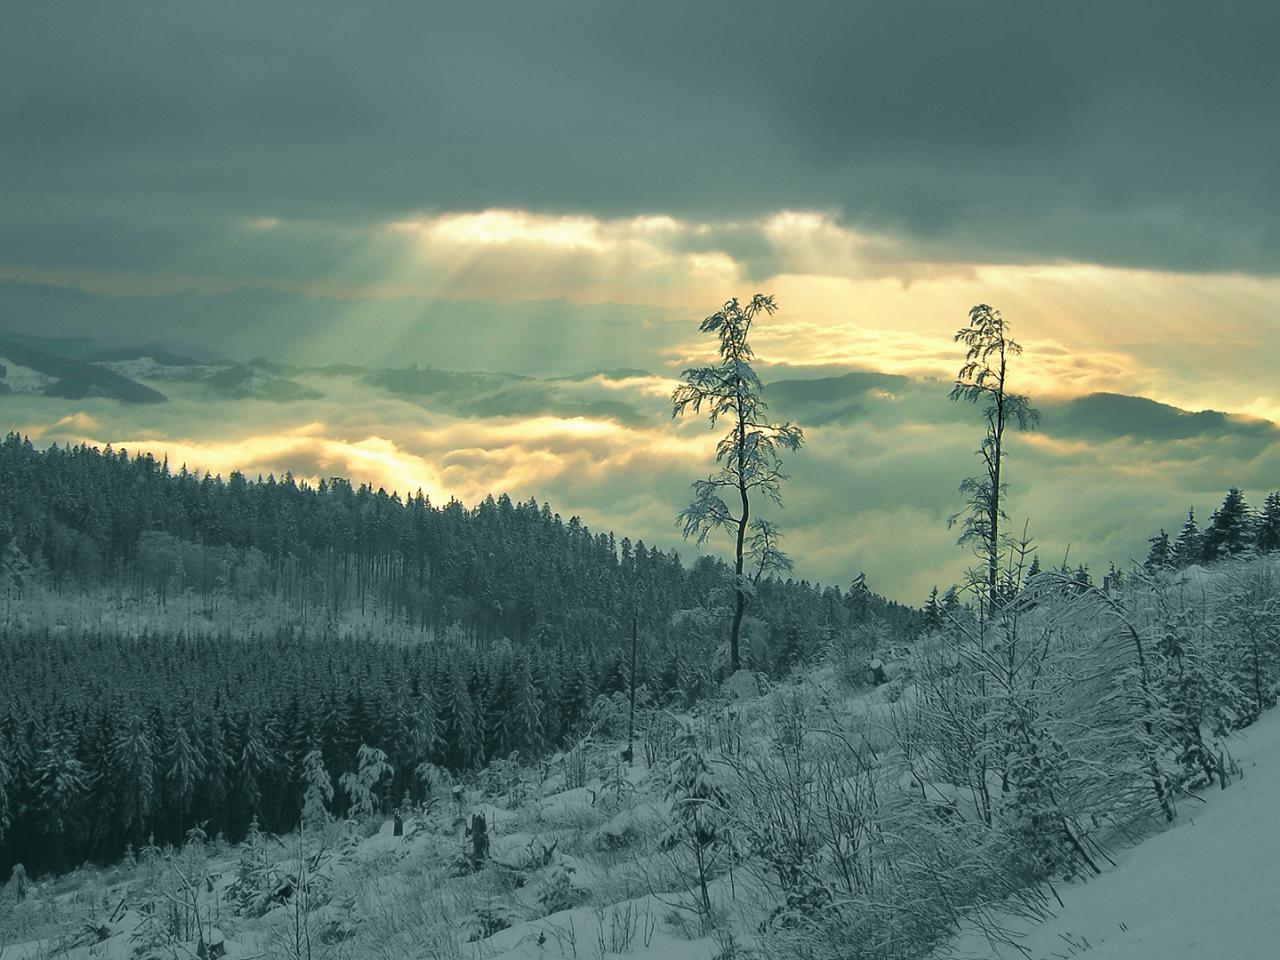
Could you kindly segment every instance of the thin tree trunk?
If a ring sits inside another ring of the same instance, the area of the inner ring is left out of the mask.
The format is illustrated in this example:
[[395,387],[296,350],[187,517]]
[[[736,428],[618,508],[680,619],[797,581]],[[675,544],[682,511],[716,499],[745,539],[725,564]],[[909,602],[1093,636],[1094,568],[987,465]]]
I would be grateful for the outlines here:
[[738,383],[737,422],[738,441],[737,460],[737,477],[741,508],[736,538],[735,561],[735,609],[730,638],[730,660],[731,674],[741,670],[740,649],[740,631],[747,599],[741,585],[744,568],[744,554],[745,538],[749,523],[750,509],[746,477],[745,426],[742,404],[741,379]]

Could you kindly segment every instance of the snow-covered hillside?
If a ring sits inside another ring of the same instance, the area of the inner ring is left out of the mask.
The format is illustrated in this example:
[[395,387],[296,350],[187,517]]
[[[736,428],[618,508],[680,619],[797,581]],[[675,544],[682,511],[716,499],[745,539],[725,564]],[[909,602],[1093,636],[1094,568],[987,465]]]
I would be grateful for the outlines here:
[[15,362],[0,354],[0,381],[10,392],[20,394],[42,394],[50,384],[57,382],[55,378],[34,369]]
[[1199,796],[1203,803],[1187,804],[1176,824],[1133,847],[1111,853],[1118,865],[1088,882],[1062,885],[1056,889],[1064,905],[1046,922],[1020,925],[1018,948],[992,943],[979,932],[970,930],[954,946],[955,956],[970,958],[1020,958],[1024,960],[1210,960],[1262,960],[1280,955],[1280,820],[1277,816],[1277,799],[1280,795],[1280,713],[1273,711],[1229,745],[1240,768],[1226,790],[1208,790]]
[[[632,763],[624,761],[626,703],[603,698],[592,713],[592,732],[564,751],[528,765],[505,759],[459,780],[433,767],[425,804],[398,803],[402,833],[387,814],[334,823],[326,814],[335,789],[318,758],[303,797],[304,832],[277,838],[256,832],[236,847],[196,834],[183,849],[136,848],[122,865],[9,884],[0,900],[0,940],[10,956],[88,958],[368,958],[726,960],[737,957],[884,960],[931,957],[1130,960],[1248,960],[1271,956],[1280,937],[1280,834],[1273,814],[1280,791],[1280,712],[1257,712],[1274,701],[1274,662],[1256,659],[1277,638],[1276,570],[1269,559],[1176,575],[1134,578],[1120,590],[1081,592],[1067,580],[1031,594],[1002,639],[1020,658],[997,658],[989,673],[968,623],[924,637],[889,666],[890,682],[872,687],[858,651],[833,645],[826,662],[768,690],[741,674],[691,711],[640,710]],[[396,797],[375,797],[385,756],[364,746],[360,768],[338,784],[357,808],[397,808]]]
[[[749,867],[715,880],[711,893],[722,913],[715,928],[704,932],[678,891],[681,871],[673,859],[647,843],[670,827],[671,807],[643,762],[581,787],[565,784],[573,767],[603,763],[612,751],[601,744],[588,756],[563,755],[543,768],[548,778],[541,784],[488,783],[488,790],[440,801],[431,811],[408,817],[403,837],[394,836],[392,820],[379,820],[366,830],[340,825],[309,837],[262,838],[236,848],[197,844],[184,851],[143,851],[135,862],[109,870],[88,870],[30,886],[16,903],[17,883],[6,889],[1,937],[10,942],[5,957],[129,958],[197,956],[196,914],[206,942],[223,944],[227,957],[446,957],[521,960],[615,956],[646,960],[698,960],[743,955],[766,945],[758,935],[764,900]],[[1191,960],[1269,957],[1280,937],[1280,833],[1275,827],[1274,798],[1280,795],[1280,714],[1272,713],[1230,744],[1238,769],[1226,790],[1206,790],[1171,827],[1112,855],[1118,865],[1090,881],[1055,885],[1064,905],[1043,923],[1009,920],[1004,931],[1018,937],[1019,949],[992,943],[974,929],[938,953],[941,957],[1118,960]],[[474,874],[461,865],[471,847],[464,826],[476,813],[485,815],[491,838],[489,866]],[[304,896],[285,897],[292,880],[306,873],[313,910],[299,917],[296,907],[309,905]],[[181,925],[184,911],[190,914],[183,942],[166,938],[162,928]],[[193,889],[195,909],[184,906]]]

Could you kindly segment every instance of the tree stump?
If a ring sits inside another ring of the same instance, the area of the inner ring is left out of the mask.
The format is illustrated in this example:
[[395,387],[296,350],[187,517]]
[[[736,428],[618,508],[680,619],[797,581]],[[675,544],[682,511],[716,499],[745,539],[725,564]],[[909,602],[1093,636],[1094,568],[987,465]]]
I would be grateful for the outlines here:
[[489,854],[489,840],[486,820],[484,814],[473,814],[467,833],[471,840],[471,849],[470,862],[473,870],[479,870],[483,865]]
[[15,863],[12,869],[9,886],[13,891],[16,899],[19,903],[24,900],[30,885],[24,866],[20,863]]
[[401,814],[397,811],[394,815],[393,820],[393,836],[398,837],[402,837],[404,833],[404,822]]

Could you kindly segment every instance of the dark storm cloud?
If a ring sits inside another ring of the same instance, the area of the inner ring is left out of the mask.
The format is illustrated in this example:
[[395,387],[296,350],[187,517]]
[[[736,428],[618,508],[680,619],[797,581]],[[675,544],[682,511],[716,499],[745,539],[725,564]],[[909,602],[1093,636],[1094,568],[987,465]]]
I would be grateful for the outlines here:
[[555,2],[343,4],[296,1],[267,4],[39,4],[8,10],[0,42],[1,263],[166,269],[200,261],[215,234],[235,218],[265,216],[368,223],[409,211],[504,206],[614,214],[657,212],[716,218],[748,216],[786,207],[837,209],[851,223],[902,234],[943,260],[1063,258],[1183,269],[1273,272],[1280,266],[1280,125],[1270,100],[1280,85],[1280,6],[1273,3],[793,3]]

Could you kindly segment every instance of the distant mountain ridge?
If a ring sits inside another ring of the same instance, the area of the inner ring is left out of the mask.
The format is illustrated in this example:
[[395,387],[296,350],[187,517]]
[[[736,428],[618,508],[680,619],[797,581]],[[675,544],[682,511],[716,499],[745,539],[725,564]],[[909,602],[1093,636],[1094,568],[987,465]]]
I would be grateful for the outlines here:
[[102,397],[129,403],[146,404],[164,402],[167,398],[164,394],[100,364],[57,355],[9,338],[0,338],[0,367],[4,367],[4,374],[0,379],[0,393],[22,392],[74,399]]
[[[612,386],[659,376],[639,368],[598,369],[552,377],[536,377],[500,371],[450,370],[415,364],[375,369],[347,363],[310,367],[257,358],[247,361],[194,358],[155,344],[105,349],[86,338],[59,339],[14,335],[0,338],[0,361],[23,369],[0,379],[0,394],[17,392],[67,398],[106,397],[130,403],[161,403],[167,396],[151,384],[192,383],[225,400],[259,399],[284,403],[317,399],[326,392],[325,379],[346,378],[361,386],[419,405],[464,417],[590,417],[632,426],[653,422],[657,416],[647,400],[643,406]],[[1141,396],[1102,391],[1071,398],[1032,398],[1043,414],[1042,432],[1087,440],[1181,441],[1223,432],[1268,445],[1280,432],[1272,421],[1213,410],[1192,411]],[[877,405],[912,396],[936,399],[936,415],[951,420],[964,414],[946,401],[946,383],[874,371],[851,371],[830,376],[783,378],[768,381],[767,397],[778,415],[814,428],[851,422],[877,415]],[[609,388],[604,396],[593,385]]]

